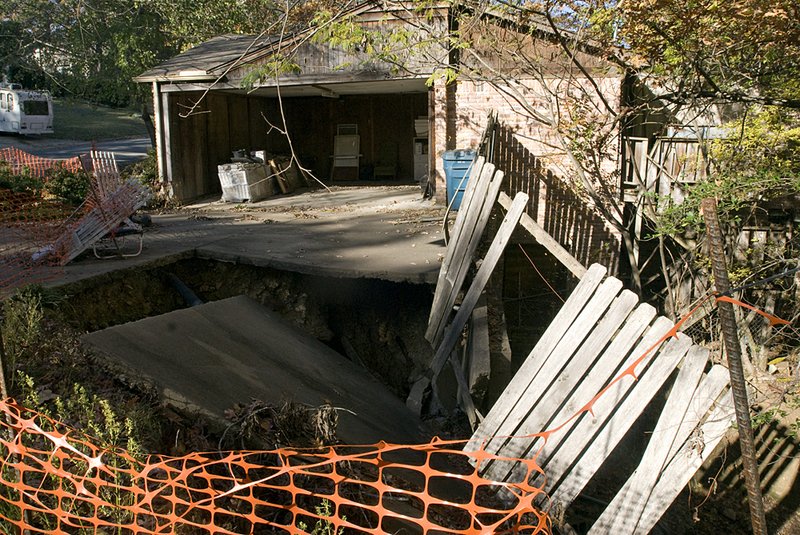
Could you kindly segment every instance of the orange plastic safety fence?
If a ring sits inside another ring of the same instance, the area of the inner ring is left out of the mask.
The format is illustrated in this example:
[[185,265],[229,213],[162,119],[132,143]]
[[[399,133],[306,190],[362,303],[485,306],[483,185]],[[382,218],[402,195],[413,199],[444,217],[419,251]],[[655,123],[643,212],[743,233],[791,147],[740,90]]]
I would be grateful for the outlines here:
[[83,169],[80,157],[75,157],[67,159],[53,159],[41,157],[30,154],[15,147],[5,147],[0,150],[0,161],[4,161],[9,164],[13,173],[18,174],[22,173],[27,169],[31,176],[41,178],[45,178],[49,170],[56,166],[61,166],[71,171],[77,171]]
[[[64,232],[63,225],[74,211],[60,203],[29,192],[0,189],[0,299],[19,287],[30,284],[47,282],[61,276],[62,270],[55,267],[48,248]],[[45,158],[33,155],[14,147],[0,148],[0,165],[7,165],[10,172],[46,180],[51,169],[60,166],[72,171],[82,170],[80,157],[61,160]]]
[[[202,533],[214,534],[323,532],[328,533],[500,533],[505,532],[550,533],[550,519],[533,504],[543,497],[541,489],[528,484],[542,472],[533,460],[499,458],[482,451],[464,453],[464,441],[438,441],[413,446],[401,445],[342,446],[313,450],[290,449],[211,453],[194,453],[181,457],[152,456],[138,460],[122,450],[103,450],[73,429],[8,400],[0,403],[3,416],[0,437],[1,452],[0,523],[8,532],[47,533]],[[529,476],[516,483],[498,484],[478,476],[481,464],[495,459],[525,463]]]
[[25,192],[15,192],[5,189],[0,189],[0,298],[19,287],[28,284],[45,282],[60,276],[62,270],[54,266],[48,258],[48,248],[63,232],[63,224],[73,210],[57,202],[42,199],[40,196]]

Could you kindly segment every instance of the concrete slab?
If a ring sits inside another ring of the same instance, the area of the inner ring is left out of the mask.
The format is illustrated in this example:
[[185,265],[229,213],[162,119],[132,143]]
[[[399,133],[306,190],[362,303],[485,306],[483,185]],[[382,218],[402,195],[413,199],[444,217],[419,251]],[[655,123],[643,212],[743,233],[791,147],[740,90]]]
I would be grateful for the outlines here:
[[382,440],[405,443],[421,442],[426,435],[421,423],[404,404],[366,371],[283,319],[279,315],[243,295],[114,327],[86,335],[84,340],[134,373],[146,376],[158,386],[167,402],[180,407],[196,408],[216,418],[222,418],[225,410],[237,403],[246,403],[253,397],[276,405],[286,400],[317,406],[326,402],[340,408],[338,437],[350,444],[370,444]]
[[315,275],[340,277],[375,278],[398,282],[435,283],[445,249],[441,225],[444,208],[422,198],[418,186],[376,186],[372,187],[341,187],[276,196],[257,203],[235,204],[214,200],[186,206],[169,212],[152,214],[154,225],[145,231],[143,255],[134,258],[99,260],[88,254],[61,268],[54,268],[49,277],[53,285],[69,283],[117,270],[153,264],[162,264],[190,256],[277,268]]

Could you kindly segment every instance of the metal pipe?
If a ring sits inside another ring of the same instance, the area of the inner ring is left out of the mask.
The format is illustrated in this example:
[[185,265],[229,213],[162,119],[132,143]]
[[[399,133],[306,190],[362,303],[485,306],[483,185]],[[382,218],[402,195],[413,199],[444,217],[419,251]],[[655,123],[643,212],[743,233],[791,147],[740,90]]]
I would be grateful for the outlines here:
[[191,307],[197,306],[203,304],[203,302],[192,290],[175,275],[172,273],[168,273],[168,278],[171,284],[179,293],[188,306]]

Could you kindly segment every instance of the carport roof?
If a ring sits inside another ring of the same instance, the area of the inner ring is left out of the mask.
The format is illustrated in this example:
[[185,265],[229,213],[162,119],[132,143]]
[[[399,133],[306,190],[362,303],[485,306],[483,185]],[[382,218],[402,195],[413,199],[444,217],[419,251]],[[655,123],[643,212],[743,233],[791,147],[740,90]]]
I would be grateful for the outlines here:
[[261,37],[254,35],[244,35],[228,34],[215,37],[192,48],[143,73],[133,80],[140,82],[190,80],[195,81],[216,79],[218,75],[216,71],[222,66],[258,50],[271,46],[274,42],[274,37]]

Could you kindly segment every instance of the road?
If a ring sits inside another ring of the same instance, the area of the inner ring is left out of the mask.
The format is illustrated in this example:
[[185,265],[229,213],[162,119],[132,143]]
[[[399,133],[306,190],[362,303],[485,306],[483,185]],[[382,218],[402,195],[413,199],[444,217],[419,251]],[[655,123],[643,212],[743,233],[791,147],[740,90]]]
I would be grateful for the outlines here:
[[[11,146],[17,147],[29,153],[46,158],[64,159],[88,152],[92,149],[92,142],[73,140],[56,139],[45,136],[23,136],[7,134],[1,134],[0,139],[0,148]],[[151,147],[150,139],[146,137],[138,137],[113,140],[108,140],[96,142],[96,150],[111,151],[116,154],[118,163],[121,167],[144,158]]]

